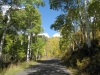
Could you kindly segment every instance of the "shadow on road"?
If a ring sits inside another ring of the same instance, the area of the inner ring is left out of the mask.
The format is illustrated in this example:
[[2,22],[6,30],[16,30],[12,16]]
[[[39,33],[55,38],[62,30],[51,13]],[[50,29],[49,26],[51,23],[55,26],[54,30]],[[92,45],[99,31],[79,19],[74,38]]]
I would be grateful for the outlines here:
[[39,59],[38,64],[34,65],[30,65],[30,67],[21,72],[15,75],[71,75],[67,70],[66,68],[59,59],[50,59],[48,60],[40,60]]
[[49,60],[39,60],[38,63],[40,63],[31,67],[29,67],[31,68],[27,70],[29,71],[27,71],[28,75],[71,75],[67,72],[66,67],[65,68],[63,64],[62,66],[62,62],[58,59],[51,59]]
[[49,64],[47,65],[52,64],[59,64],[64,65],[64,63],[60,61],[60,60],[56,58],[56,59],[43,60],[39,60],[36,62],[43,64]]

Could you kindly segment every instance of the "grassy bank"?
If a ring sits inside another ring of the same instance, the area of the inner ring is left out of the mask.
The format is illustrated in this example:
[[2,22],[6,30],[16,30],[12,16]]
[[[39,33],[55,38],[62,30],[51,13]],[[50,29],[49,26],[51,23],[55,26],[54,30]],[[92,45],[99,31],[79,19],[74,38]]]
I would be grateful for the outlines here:
[[1,70],[0,71],[0,75],[14,75],[19,72],[25,69],[26,68],[27,68],[31,65],[33,65],[37,63],[35,62],[32,61],[28,62],[19,63],[16,65],[10,65],[7,69]]

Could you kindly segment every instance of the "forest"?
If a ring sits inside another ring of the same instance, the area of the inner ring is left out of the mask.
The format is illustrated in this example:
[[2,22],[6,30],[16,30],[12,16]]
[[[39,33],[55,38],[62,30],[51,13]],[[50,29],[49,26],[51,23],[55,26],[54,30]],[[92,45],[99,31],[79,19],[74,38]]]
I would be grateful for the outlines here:
[[60,10],[64,12],[66,14],[62,14],[58,16],[54,22],[55,23],[51,25],[51,29],[53,29],[59,31],[61,33],[62,37],[60,40],[60,49],[64,51],[62,51],[63,56],[62,59],[69,68],[75,69],[77,69],[73,71],[77,71],[76,74],[74,73],[73,75],[99,75],[100,73],[99,71],[100,67],[100,0],[50,0],[50,8],[54,10]]
[[[28,62],[32,60],[36,61],[42,58],[47,58],[51,57],[56,58],[60,58],[64,63],[67,67],[71,71],[73,75],[99,75],[100,73],[100,47],[100,0],[49,0],[50,9],[56,11],[62,11],[63,13],[56,17],[56,19],[50,28],[60,33],[61,37],[54,37],[48,38],[45,36],[37,35],[44,31],[44,28],[41,26],[42,22],[41,14],[38,10],[39,5],[40,6],[45,7],[45,1],[41,0],[1,0],[0,3],[0,70],[1,72],[4,68],[8,68],[8,66],[12,64],[17,65],[17,63]],[[2,7],[3,5],[7,5],[10,7],[9,8],[6,13],[3,13],[3,9]]]

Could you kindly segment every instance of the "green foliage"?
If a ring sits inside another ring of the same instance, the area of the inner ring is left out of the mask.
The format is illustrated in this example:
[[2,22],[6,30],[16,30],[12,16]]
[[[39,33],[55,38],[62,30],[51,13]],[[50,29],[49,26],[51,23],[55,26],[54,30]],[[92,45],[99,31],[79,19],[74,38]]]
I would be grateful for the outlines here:
[[60,53],[59,42],[60,38],[56,37],[51,37],[53,38],[48,38],[45,45],[45,53],[47,57],[60,57],[61,54]]
[[66,12],[67,10],[71,8],[75,8],[76,6],[77,0],[49,0],[50,8],[55,10],[59,10],[60,9]]
[[32,56],[34,59],[38,59],[35,57],[42,57],[44,53],[44,49],[45,41],[44,39],[38,36],[37,37],[35,36],[36,39],[33,39],[33,44],[32,42],[30,47],[32,52]]
[[21,48],[17,50],[17,58],[19,61],[23,61],[23,58],[27,57],[26,56],[25,52],[23,48]]
[[6,41],[5,45],[6,45],[4,48],[4,53],[9,53],[12,47],[12,43],[13,39],[12,41],[11,37],[12,36],[6,35],[5,39]]
[[57,17],[55,22],[53,22],[55,23],[51,25],[51,29],[55,28],[53,29],[55,30],[59,30],[64,26],[66,18],[66,15],[62,14]]
[[22,0],[22,3],[26,5],[26,4],[30,4],[38,7],[40,6],[44,6],[46,4],[42,1],[44,0]]
[[[99,70],[97,69],[100,69],[100,66],[99,61],[100,63],[99,56],[99,45],[100,41],[98,41],[100,36],[99,34],[100,32],[100,20],[99,22],[100,16],[100,10],[99,12],[100,6],[100,1],[98,0],[93,0],[87,1],[87,6],[85,9],[85,0],[67,0],[48,0],[50,1],[50,5],[51,9],[55,10],[59,10],[59,9],[65,12],[67,14],[63,15],[59,15],[54,22],[55,23],[51,25],[51,29],[53,29],[60,32],[62,36],[62,38],[60,40],[60,48],[62,52],[63,56],[64,55],[62,59],[66,63],[68,67],[76,68],[77,70],[77,71],[76,75],[96,75],[100,74]],[[89,37],[91,41],[90,45],[91,44],[92,45],[91,48],[88,48],[89,43],[88,45],[87,41]],[[93,20],[90,21],[90,19],[91,19]],[[89,18],[89,22],[88,21]]]
[[78,58],[77,61],[77,66],[80,70],[84,68],[89,64],[90,60],[89,58],[85,57],[84,57],[80,62]]
[[25,17],[26,19],[25,11],[24,10],[12,9],[11,9],[10,13],[11,19],[10,23],[11,21],[11,26],[12,24],[14,28],[19,31],[20,29],[24,30],[26,26],[25,23]]
[[[31,38],[35,40],[35,38],[32,38],[34,33],[35,35],[36,33],[36,35],[43,31],[43,28],[41,26],[42,22],[41,21],[41,15],[37,8],[37,7],[42,6],[44,6],[45,5],[43,1],[44,0],[13,0],[7,1],[9,0],[4,0],[2,4],[0,1],[1,5],[0,6],[4,4],[9,4],[7,5],[11,6],[9,10],[6,13],[6,15],[2,16],[2,13],[0,12],[0,46],[2,46],[3,48],[3,49],[2,51],[0,47],[0,49],[2,56],[3,63],[2,64],[2,68],[7,67],[10,63],[14,64],[20,62],[25,61],[26,57],[27,47],[28,42],[27,35],[29,33],[31,34]],[[36,43],[33,41],[31,42],[33,45],[35,49],[33,49],[33,53],[37,52],[35,50],[39,49],[39,55],[43,56],[43,51],[44,41],[42,39],[38,39],[38,43]],[[26,8],[19,9],[17,8],[21,6],[22,3],[25,7]],[[8,22],[8,16],[10,16],[10,21],[8,24],[7,20]],[[2,36],[3,36],[4,42],[2,43],[1,42],[2,40]],[[3,34],[5,31],[5,33],[4,37]],[[30,49],[30,53],[31,55],[31,50]],[[3,46],[1,45],[2,44],[3,44]],[[32,58],[31,56],[29,57]],[[13,7],[14,6],[16,7]]]
[[25,27],[29,28],[26,30],[31,33],[36,33],[36,34],[40,33],[42,29],[41,24],[41,16],[39,12],[34,6],[27,4],[25,10],[26,17],[25,20],[26,22],[24,23],[28,26]]
[[92,48],[93,47],[90,51],[91,51],[90,54],[87,46],[88,45],[84,45],[84,47],[79,50],[74,51],[68,50],[66,50],[66,52],[62,59],[64,61],[67,66],[67,67],[71,67],[75,69],[77,69],[77,73],[75,75],[83,74],[84,75],[96,75],[94,74],[98,75],[99,74],[100,64],[99,65],[100,61],[99,57],[100,55],[99,56],[100,51],[99,52],[100,47],[97,43],[93,44],[95,42],[96,42],[95,40],[92,44]]

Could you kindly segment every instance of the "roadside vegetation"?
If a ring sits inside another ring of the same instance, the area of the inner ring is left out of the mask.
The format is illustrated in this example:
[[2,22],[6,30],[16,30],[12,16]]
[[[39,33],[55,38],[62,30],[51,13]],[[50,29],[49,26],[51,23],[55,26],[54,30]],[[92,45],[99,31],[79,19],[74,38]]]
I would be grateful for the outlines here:
[[[26,68],[37,60],[41,58],[42,58],[44,51],[44,45],[46,41],[47,37],[43,36],[38,36],[38,34],[43,32],[43,29],[41,25],[42,24],[41,19],[41,15],[39,11],[38,12],[38,7],[40,6],[44,6],[44,2],[41,0],[33,0],[29,1],[23,0],[1,0],[0,3],[0,73],[3,75],[12,75],[16,72]],[[8,8],[7,10],[3,10],[5,9],[4,7]],[[5,11],[7,12],[4,12]]]
[[[55,30],[59,32],[61,35],[61,37],[56,37],[48,38],[45,36],[37,35],[43,32],[43,29],[41,25],[42,24],[41,19],[41,15],[37,8],[40,6],[45,6],[45,3],[41,0],[28,0],[30,1],[24,0],[4,0],[0,1],[0,7],[3,5],[8,4],[10,7],[4,15],[1,9],[0,16],[0,73],[3,75],[11,75],[28,67],[32,64],[36,64],[35,63],[31,61],[36,61],[42,58],[57,57],[61,58],[62,60],[66,65],[70,72],[74,75],[99,75],[100,73],[100,24],[100,0],[49,0],[50,8],[50,9],[60,11],[60,9],[63,13],[56,17],[56,19],[50,28]],[[20,5],[23,4],[23,6]]]
[[8,66],[10,67],[7,68],[2,69],[4,70],[0,70],[0,75],[14,75],[19,72],[31,66],[36,64],[36,62],[34,61],[28,61],[30,62],[25,62],[17,63],[16,65],[14,64]]
[[100,10],[100,0],[50,0],[50,6],[52,10],[58,10],[56,11],[61,10],[65,13],[60,15],[59,15],[51,26],[51,29],[53,29],[60,32],[62,37],[60,40],[60,50],[62,50],[62,60],[70,70],[73,74],[71,75],[99,75],[100,73],[99,68],[100,70]]

